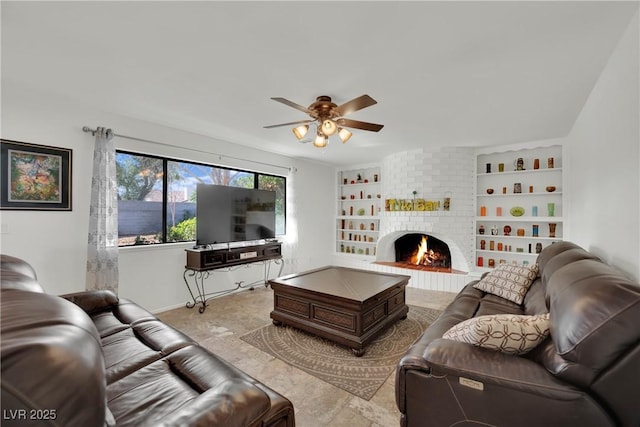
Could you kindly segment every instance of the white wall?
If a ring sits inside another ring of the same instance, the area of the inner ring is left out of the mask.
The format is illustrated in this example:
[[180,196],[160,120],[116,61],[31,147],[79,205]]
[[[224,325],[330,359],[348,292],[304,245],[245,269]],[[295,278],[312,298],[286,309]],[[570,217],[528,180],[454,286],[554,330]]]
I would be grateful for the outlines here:
[[[121,138],[115,138],[117,148],[288,176],[288,233],[284,247],[286,263],[284,273],[329,264],[333,243],[334,171],[330,167],[261,151],[150,123],[86,108],[60,98],[5,85],[2,92],[2,138],[73,149],[73,176],[72,180],[73,208],[72,212],[48,212],[4,211],[0,212],[1,234],[0,249],[2,253],[24,258],[35,267],[40,281],[49,293],[58,294],[83,290],[85,285],[86,250],[93,142],[92,135],[81,131],[82,126],[106,126],[121,134],[160,142],[185,144],[199,152]],[[155,311],[184,304],[189,296],[182,278],[185,259],[184,249],[190,244],[171,244],[148,247],[124,248],[120,250],[120,296],[132,299],[149,309]],[[262,266],[254,266],[227,273],[214,273],[207,283],[207,291],[223,289],[240,280],[250,281],[262,278]],[[287,170],[235,159],[231,157],[296,168],[297,172],[287,175]]]
[[635,15],[589,97],[568,138],[566,150],[568,166],[570,173],[567,177],[568,208],[566,238],[593,252],[604,260],[618,267],[637,280],[640,276],[640,191],[639,80],[639,35],[638,14]]

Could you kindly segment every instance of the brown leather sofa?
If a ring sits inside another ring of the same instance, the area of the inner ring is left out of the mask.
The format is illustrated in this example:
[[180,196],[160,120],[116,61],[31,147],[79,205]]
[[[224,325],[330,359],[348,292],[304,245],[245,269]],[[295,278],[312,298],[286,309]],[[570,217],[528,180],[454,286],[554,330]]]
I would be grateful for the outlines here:
[[[396,398],[403,426],[490,426],[521,427],[560,426],[567,427],[640,426],[640,401],[637,394],[640,389],[640,286],[577,245],[567,242],[560,242],[543,249],[538,258],[539,276],[534,280],[521,306],[474,288],[475,281],[468,284],[442,314],[409,349],[399,363],[396,380]],[[550,312],[550,336],[530,352],[518,357],[465,343],[442,338],[443,334],[453,326],[472,317],[500,313],[532,315]]]
[[18,258],[2,255],[0,259],[1,291],[1,380],[2,426],[33,426],[37,425],[60,426],[244,426],[295,427],[294,410],[290,401],[205,349],[179,331],[159,321],[156,317],[133,302],[118,298],[112,291],[82,292],[61,297],[44,293],[31,266]]

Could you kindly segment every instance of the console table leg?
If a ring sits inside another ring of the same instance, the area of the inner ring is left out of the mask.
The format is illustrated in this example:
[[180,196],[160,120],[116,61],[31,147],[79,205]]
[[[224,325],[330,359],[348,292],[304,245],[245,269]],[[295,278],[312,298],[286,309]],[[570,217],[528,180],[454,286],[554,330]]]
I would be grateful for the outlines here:
[[362,357],[365,353],[365,349],[352,349],[353,354],[357,357]]
[[[206,300],[204,288],[204,280],[208,274],[207,272],[202,272],[191,270],[186,269],[183,274],[183,278],[192,299],[193,300],[186,303],[186,307],[190,309],[195,307],[198,304],[202,304],[199,308],[199,312],[202,313],[205,311],[207,305]],[[189,283],[189,277],[193,278],[194,284],[198,295],[195,295]]]
[[[192,300],[186,303],[186,307],[190,309],[195,307],[196,305],[200,305],[199,312],[202,313],[206,310],[207,304],[207,297],[220,296],[241,289],[255,290],[254,285],[261,282],[260,280],[246,284],[242,281],[235,282],[236,287],[234,288],[206,293],[205,288],[205,281],[209,276],[210,272],[214,272],[219,269],[212,268],[207,270],[195,270],[186,266],[183,275],[183,279],[190,295]],[[280,265],[280,276],[284,264],[280,258],[260,261],[265,263],[263,283],[268,286],[270,267],[268,270],[269,263],[272,261]],[[192,287],[189,282],[192,279],[195,290]],[[241,264],[247,268],[248,264]],[[232,271],[230,267],[228,271]]]

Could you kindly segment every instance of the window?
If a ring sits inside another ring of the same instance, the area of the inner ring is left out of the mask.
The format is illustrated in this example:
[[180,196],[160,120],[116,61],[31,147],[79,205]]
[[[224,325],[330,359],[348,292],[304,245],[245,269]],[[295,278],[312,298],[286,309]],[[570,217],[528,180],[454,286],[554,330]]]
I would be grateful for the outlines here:
[[197,163],[180,161],[158,157],[118,151],[116,157],[117,178],[118,184],[119,246],[154,244],[172,242],[194,241],[196,226],[196,188],[198,184],[212,184],[271,190],[276,192],[276,235],[285,235],[286,203],[286,178],[282,177]]

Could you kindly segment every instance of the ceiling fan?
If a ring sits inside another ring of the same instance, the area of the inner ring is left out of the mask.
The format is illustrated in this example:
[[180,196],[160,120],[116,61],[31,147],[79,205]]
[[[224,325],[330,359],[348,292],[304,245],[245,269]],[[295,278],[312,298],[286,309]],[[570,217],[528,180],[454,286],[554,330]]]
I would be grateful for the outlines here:
[[322,95],[317,97],[315,102],[306,107],[280,97],[272,97],[271,99],[289,106],[308,114],[312,119],[302,120],[274,125],[264,126],[264,128],[272,128],[284,126],[299,125],[293,128],[293,132],[297,139],[304,142],[303,139],[308,132],[311,124],[316,124],[316,135],[313,145],[320,148],[326,147],[330,136],[337,134],[342,142],[346,143],[353,134],[345,128],[352,128],[376,132],[382,129],[383,125],[347,119],[343,116],[373,105],[378,102],[366,94],[353,99],[339,106],[332,102],[331,97]]

